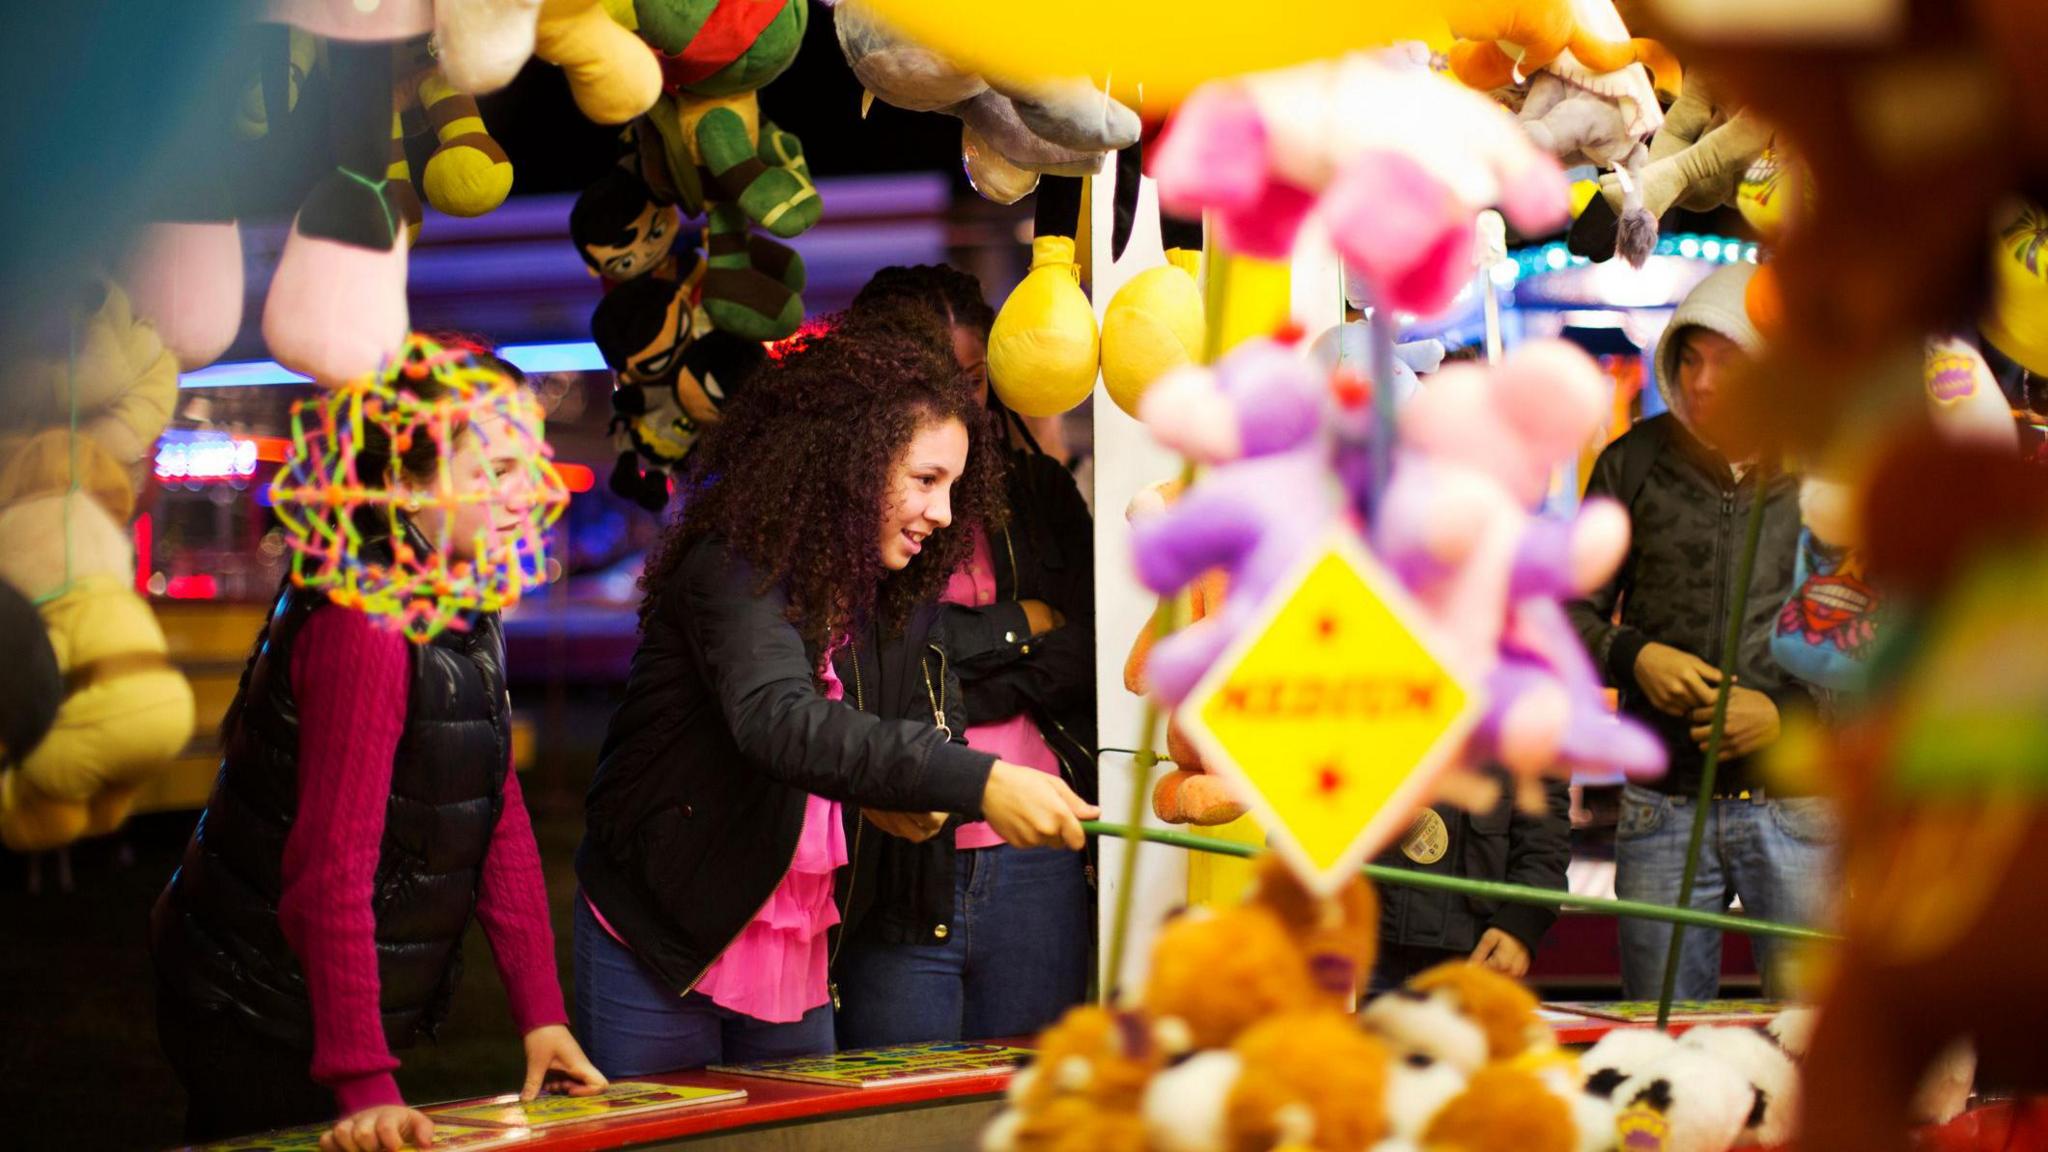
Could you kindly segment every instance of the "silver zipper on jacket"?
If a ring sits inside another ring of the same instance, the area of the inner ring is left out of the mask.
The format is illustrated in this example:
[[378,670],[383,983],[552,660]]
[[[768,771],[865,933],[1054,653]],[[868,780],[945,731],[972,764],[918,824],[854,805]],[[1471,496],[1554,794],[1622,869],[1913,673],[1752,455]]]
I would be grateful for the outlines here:
[[[859,872],[858,864],[861,844],[866,823],[865,818],[857,818],[852,848],[849,857],[849,878],[845,906],[841,911],[842,921],[846,912],[851,909]],[[836,966],[837,958],[844,945],[846,932],[843,922],[832,945],[828,959],[828,994],[836,1013],[842,1006],[838,982],[829,975]],[[864,711],[864,695],[860,674],[857,646],[849,642],[848,648],[853,658],[854,689],[856,711]]]
[[935,644],[927,644],[928,650],[938,655],[940,663],[940,680],[935,688],[928,664],[920,659],[920,668],[927,686],[928,698],[933,709],[935,725],[948,742],[952,739],[953,733],[946,718],[944,685],[947,668],[947,660],[944,650]]

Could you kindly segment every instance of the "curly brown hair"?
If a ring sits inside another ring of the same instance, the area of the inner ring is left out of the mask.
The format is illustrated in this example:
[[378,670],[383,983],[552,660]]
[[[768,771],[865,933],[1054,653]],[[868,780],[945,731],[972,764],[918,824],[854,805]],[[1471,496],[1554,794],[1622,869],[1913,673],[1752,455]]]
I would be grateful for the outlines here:
[[[882,268],[858,291],[848,311],[856,316],[905,304],[938,314],[950,326],[957,325],[979,332],[985,340],[991,330],[996,314],[984,296],[980,282],[973,275],[948,265],[901,265]],[[950,348],[950,334],[941,332],[942,347]]]
[[[951,573],[970,560],[974,528],[997,529],[1004,522],[1004,465],[999,436],[939,338],[897,320],[881,325],[843,316],[828,330],[768,363],[695,446],[678,511],[654,549],[641,579],[643,624],[692,542],[715,537],[756,570],[759,594],[779,584],[789,597],[788,617],[808,643],[819,648],[872,619],[892,630],[901,626],[913,605],[937,599]],[[933,536],[905,570],[891,573],[883,564],[876,532],[892,473],[920,428],[951,418],[964,424],[971,440],[967,466],[951,492],[952,526]]]

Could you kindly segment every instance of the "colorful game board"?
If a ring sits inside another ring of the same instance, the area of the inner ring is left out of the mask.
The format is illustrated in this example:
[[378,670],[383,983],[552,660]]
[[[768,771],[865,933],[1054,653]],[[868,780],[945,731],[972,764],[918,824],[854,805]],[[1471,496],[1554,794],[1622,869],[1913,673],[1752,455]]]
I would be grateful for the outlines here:
[[[318,1125],[281,1130],[198,1146],[188,1152],[318,1152],[320,1139],[333,1125]],[[436,1152],[443,1149],[459,1149],[473,1152],[512,1145],[526,1140],[531,1134],[527,1128],[482,1128],[443,1122],[436,1116],[432,1149]]]
[[836,1055],[772,1060],[745,1065],[712,1067],[713,1072],[847,1088],[878,1088],[976,1078],[1012,1072],[1032,1057],[1031,1050],[984,1044],[933,1042],[840,1052]]
[[[1744,1000],[1674,1001],[1669,1019],[1671,1023],[1690,1024],[1750,1024],[1765,1023],[1775,1018],[1786,1005],[1778,1001],[1748,999]],[[1628,1023],[1656,1023],[1659,1004],[1655,1001],[1614,1001],[1610,1002],[1545,1002],[1545,1008],[1575,1013],[1582,1016]]]
[[664,1110],[745,1100],[745,1090],[615,1081],[603,1092],[592,1096],[544,1095],[531,1102],[521,1102],[516,1093],[472,1103],[443,1105],[425,1109],[438,1125],[444,1120],[502,1128],[515,1127],[537,1129]]

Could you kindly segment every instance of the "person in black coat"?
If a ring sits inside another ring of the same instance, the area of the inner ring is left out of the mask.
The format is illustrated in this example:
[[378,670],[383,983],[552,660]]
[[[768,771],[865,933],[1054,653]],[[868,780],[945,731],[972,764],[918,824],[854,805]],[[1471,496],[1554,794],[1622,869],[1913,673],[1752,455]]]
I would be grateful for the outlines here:
[[834,874],[848,859],[841,807],[865,813],[855,825],[908,837],[930,837],[952,815],[986,820],[1008,844],[1083,848],[1079,822],[1096,814],[1060,779],[957,744],[935,714],[904,720],[904,699],[956,691],[942,663],[920,659],[940,637],[929,604],[970,551],[974,528],[1001,522],[999,450],[971,386],[928,338],[846,326],[787,351],[752,380],[697,448],[681,509],[645,569],[641,640],[588,797],[586,835],[577,855],[577,1026],[593,1062],[613,1077],[832,1050],[835,1040],[826,970],[835,923]]
[[[994,317],[975,278],[948,266],[886,267],[858,294],[848,315],[854,321],[915,331],[938,320],[949,339],[941,346],[970,377],[997,427],[1009,427],[1005,520],[975,529],[970,554],[950,574],[939,610],[946,657],[965,694],[944,711],[969,746],[1058,777],[1089,801],[1095,799],[1095,677],[1092,519],[1073,479],[988,392],[985,347]],[[922,844],[852,832],[855,863],[849,878],[845,942],[835,966],[841,1042],[857,1047],[924,1041],[997,1038],[1037,1033],[1086,995],[1091,938],[1088,869],[1082,857],[1021,851],[1008,845],[985,823],[962,821]]]
[[[1382,853],[1375,863],[1415,871],[1566,891],[1570,858],[1569,787],[1562,779],[1544,779],[1545,811],[1523,811],[1513,803],[1513,782],[1498,768],[1486,770],[1502,785],[1500,801],[1485,813],[1471,813],[1444,803],[1422,811],[1398,845]],[[1517,979],[1525,976],[1545,934],[1557,919],[1558,907],[1498,902],[1446,891],[1388,884],[1380,886],[1381,920],[1380,947],[1370,986],[1375,993],[1397,987],[1409,977],[1447,960],[1466,958]]]

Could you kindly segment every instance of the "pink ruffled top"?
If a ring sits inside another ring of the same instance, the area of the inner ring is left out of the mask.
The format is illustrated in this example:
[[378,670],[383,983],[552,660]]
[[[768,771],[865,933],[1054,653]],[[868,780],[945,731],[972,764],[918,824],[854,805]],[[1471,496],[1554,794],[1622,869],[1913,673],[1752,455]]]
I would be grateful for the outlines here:
[[[803,828],[790,869],[763,907],[700,979],[695,989],[727,1009],[770,1023],[791,1023],[829,1001],[829,930],[841,922],[834,895],[834,871],[850,862],[839,802],[808,796]],[[827,656],[822,673],[828,700],[843,700],[844,690]]]

